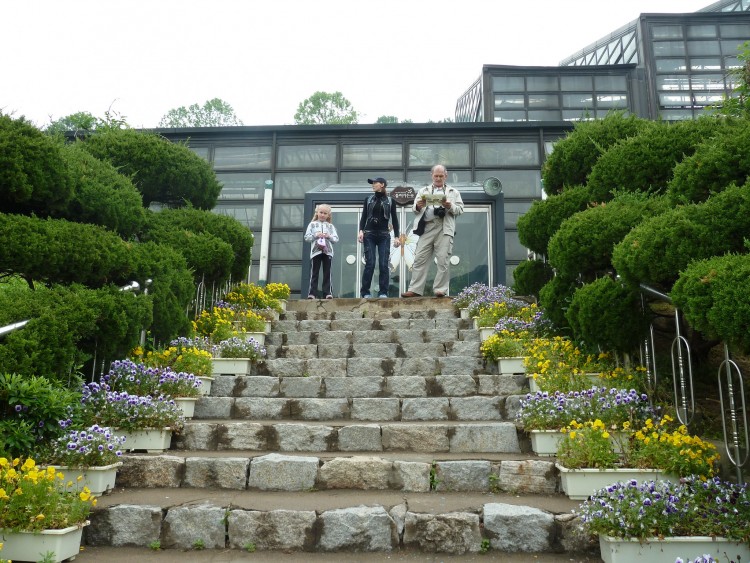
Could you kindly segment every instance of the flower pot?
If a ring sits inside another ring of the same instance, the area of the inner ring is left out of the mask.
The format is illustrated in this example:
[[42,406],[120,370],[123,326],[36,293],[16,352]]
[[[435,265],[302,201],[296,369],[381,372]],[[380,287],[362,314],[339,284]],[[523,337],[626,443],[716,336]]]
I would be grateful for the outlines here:
[[81,478],[80,483],[89,488],[93,496],[100,496],[111,491],[114,487],[118,468],[124,464],[120,462],[104,466],[83,468],[79,467],[63,466],[51,466],[64,475],[64,479],[61,483],[66,483],[69,481],[78,482],[79,477]]
[[539,383],[538,385],[537,380],[533,375],[535,374],[530,374],[532,375],[527,375],[527,380],[529,387],[529,389],[531,393],[535,393],[540,390]]
[[172,432],[171,428],[167,428],[159,429],[153,428],[151,429],[134,430],[130,431],[122,430],[117,430],[117,434],[123,435],[127,438],[122,448],[127,451],[144,450],[149,453],[158,453],[164,451],[170,447]]
[[[552,456],[556,455],[558,446],[561,438],[566,434],[558,430],[532,430],[529,431],[533,452],[539,456]],[[628,434],[623,432],[616,433],[616,439],[612,443],[616,453],[622,453],[622,444],[627,443]]]
[[614,538],[609,536],[599,535],[601,557],[605,563],[631,563],[635,561],[642,563],[673,562],[680,558],[685,561],[691,560],[700,555],[710,555],[718,561],[750,561],[750,546],[745,543],[737,543],[726,539],[700,536],[649,538],[645,540]]
[[244,332],[237,335],[241,338],[247,340],[251,338],[258,342],[260,346],[263,346],[265,342],[266,332]]
[[187,419],[191,419],[194,415],[195,405],[198,399],[194,397],[175,397],[174,400],[175,404],[182,409],[184,417]]
[[483,343],[486,340],[495,332],[494,327],[480,327],[479,330],[480,335],[480,339]]
[[560,473],[562,491],[572,500],[585,500],[598,490],[616,482],[624,482],[634,478],[638,483],[658,479],[671,481],[675,483],[679,482],[679,478],[656,469],[617,468],[611,469],[570,469],[558,464],[554,464]]
[[279,302],[281,306],[282,312],[284,312],[284,314],[287,310],[287,300],[285,299],[278,299]]
[[460,319],[465,320],[469,320],[470,316],[469,318],[468,308],[461,308],[460,307],[459,312]]
[[214,377],[204,376],[198,376],[202,383],[199,389],[202,396],[209,396],[211,388]]
[[[265,324],[265,332],[266,334],[270,334],[272,328],[272,324],[271,321],[266,321]],[[277,316],[276,320],[278,320],[278,313]]]
[[472,320],[472,325],[474,330],[479,330],[478,317],[473,317]]
[[[0,530],[0,543],[3,543],[3,548],[0,554],[1,558],[16,561],[51,561],[56,563],[74,557],[79,554],[83,527],[88,525],[88,521],[80,525],[57,530],[44,530],[40,532],[12,532],[4,529]],[[46,556],[51,553],[51,557]]]
[[244,376],[250,374],[252,366],[252,360],[249,358],[212,358],[212,372],[214,376],[223,375],[229,375]]
[[513,357],[499,358],[497,361],[499,374],[506,375],[521,374],[525,373],[524,357],[520,356],[518,357]]

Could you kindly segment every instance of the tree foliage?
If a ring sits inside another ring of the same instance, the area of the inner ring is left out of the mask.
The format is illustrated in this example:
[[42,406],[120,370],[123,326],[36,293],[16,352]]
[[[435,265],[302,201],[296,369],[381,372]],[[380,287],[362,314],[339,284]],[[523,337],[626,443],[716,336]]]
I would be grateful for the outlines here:
[[541,260],[526,260],[517,265],[513,272],[513,276],[514,280],[513,289],[518,295],[532,296],[538,299],[540,289],[553,278],[554,273],[551,267],[548,263]]
[[294,116],[295,124],[302,125],[337,124],[354,124],[358,123],[358,114],[354,109],[349,101],[345,98],[341,92],[330,93],[321,91],[317,91],[311,96],[300,103]]
[[72,195],[72,184],[65,161],[61,155],[60,142],[44,134],[23,118],[15,120],[5,115],[0,114],[0,210],[9,213],[35,213],[43,216],[52,215],[65,209]]
[[597,201],[607,201],[615,191],[620,190],[663,193],[672,177],[676,164],[695,152],[696,148],[720,128],[721,122],[710,118],[703,118],[696,120],[684,121],[675,123],[661,122],[651,122],[642,126],[638,134],[621,140],[609,148],[596,162],[591,170],[587,186],[591,190],[592,198]]
[[542,174],[545,192],[549,195],[558,194],[568,187],[586,184],[591,170],[598,160],[609,148],[622,139],[635,135],[650,122],[633,116],[625,116],[621,113],[615,112],[600,120],[577,122],[573,131],[564,138],[556,142],[552,153],[545,162],[542,169]]
[[109,129],[102,132],[97,132],[85,139],[84,148],[97,158],[108,162],[117,168],[119,172],[130,178],[141,193],[144,206],[148,207],[153,203],[159,203],[167,206],[178,207],[190,204],[199,209],[211,209],[215,206],[221,187],[210,164],[198,156],[183,144],[176,144],[156,134],[136,131],[132,129]]
[[105,123],[87,111],[83,111],[71,114],[50,122],[44,129],[46,133],[54,135],[69,132],[82,132],[87,133],[95,130]]
[[535,253],[546,256],[548,252],[548,245],[551,238],[559,228],[563,221],[574,214],[587,208],[591,199],[589,190],[583,186],[576,186],[567,189],[560,194],[551,196],[544,200],[537,200],[533,202],[530,209],[520,217],[517,224],[519,241],[526,247]]
[[210,127],[238,126],[243,125],[242,121],[237,117],[233,108],[229,103],[219,98],[214,98],[206,101],[201,107],[196,103],[187,107],[183,106],[169,110],[160,120],[158,126],[164,128]]

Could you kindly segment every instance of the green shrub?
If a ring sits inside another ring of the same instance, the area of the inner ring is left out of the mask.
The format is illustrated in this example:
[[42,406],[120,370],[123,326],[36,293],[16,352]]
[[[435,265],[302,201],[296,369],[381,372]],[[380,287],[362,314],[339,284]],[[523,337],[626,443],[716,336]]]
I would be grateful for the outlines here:
[[553,271],[549,264],[541,260],[527,260],[520,263],[513,271],[514,282],[513,289],[517,295],[533,296],[538,299],[541,288],[553,278]]
[[549,320],[562,332],[569,327],[568,322],[565,314],[568,308],[574,292],[576,288],[576,284],[573,280],[560,276],[555,276],[546,284],[541,289],[539,295],[539,302]]

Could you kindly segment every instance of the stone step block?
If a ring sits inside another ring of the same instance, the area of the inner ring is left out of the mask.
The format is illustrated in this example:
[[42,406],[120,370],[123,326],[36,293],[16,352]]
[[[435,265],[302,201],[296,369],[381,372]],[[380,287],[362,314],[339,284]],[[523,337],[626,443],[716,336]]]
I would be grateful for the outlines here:
[[[313,422],[190,421],[180,433],[173,437],[172,447],[177,450],[221,451],[228,450],[272,451],[279,452],[339,452],[339,434],[344,428],[361,425],[347,423],[339,424],[321,424]],[[372,423],[379,426],[383,452],[394,452],[521,453],[521,444],[515,424],[511,422],[486,422],[466,423],[447,421],[431,421],[425,423],[391,422]],[[377,433],[371,430],[373,436]]]
[[469,458],[456,460],[420,461],[401,459],[395,454],[388,458],[372,453],[339,456],[323,459],[317,456],[272,453],[253,456],[250,452],[231,457],[197,455],[198,452],[189,452],[183,457],[174,452],[152,456],[133,454],[126,454],[116,480],[116,488],[183,488],[229,490],[286,491],[303,491],[341,489],[356,490],[387,490],[413,492],[460,492],[532,494],[558,494],[559,476],[553,461],[534,459],[527,460],[503,459],[496,461]]

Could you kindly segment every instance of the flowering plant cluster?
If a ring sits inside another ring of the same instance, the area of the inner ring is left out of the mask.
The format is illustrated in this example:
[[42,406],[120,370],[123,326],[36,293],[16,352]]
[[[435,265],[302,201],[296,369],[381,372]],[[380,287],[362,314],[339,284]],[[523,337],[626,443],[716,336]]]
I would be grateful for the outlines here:
[[489,303],[486,307],[480,310],[477,315],[477,323],[479,327],[494,327],[499,320],[509,317],[518,315],[519,311],[523,308],[524,303],[520,301],[511,298],[505,301]]
[[89,424],[112,427],[127,431],[156,428],[160,429],[168,427],[175,431],[179,431],[184,425],[184,418],[183,411],[177,406],[173,400],[160,395],[156,398],[149,396],[132,395],[124,391],[112,391],[106,383],[101,384],[93,382],[83,386],[79,417]]
[[197,376],[209,376],[211,372],[211,355],[207,338],[199,337],[192,339],[181,337],[170,342],[169,347],[150,351],[144,354],[141,348],[134,349],[132,356],[147,366],[169,368],[176,372],[184,372],[193,374]]
[[[513,294],[510,288],[500,285],[495,288],[491,288],[481,282],[477,282],[462,289],[451,301],[453,305],[456,309],[468,308],[471,303],[478,300],[483,300],[491,295],[492,296],[510,297]],[[502,298],[497,300],[502,302]]]
[[261,314],[238,304],[234,304],[224,301],[220,301],[209,311],[203,310],[198,317],[192,324],[195,333],[200,336],[209,338],[211,342],[216,343],[231,337],[240,332],[264,332],[266,320]]
[[241,307],[248,310],[268,309],[272,309],[280,313],[282,310],[278,298],[273,297],[266,292],[263,288],[251,283],[240,283],[233,288],[231,292],[227,293],[224,297],[224,301]]
[[506,303],[510,310],[516,310],[523,306],[525,303],[513,297],[513,293],[511,289],[501,285],[494,287],[487,287],[476,296],[467,306],[469,316],[473,318],[478,316],[485,310],[491,307],[495,304]]
[[22,465],[19,457],[11,460],[0,456],[0,529],[35,532],[47,529],[60,529],[85,523],[92,507],[96,505],[96,499],[87,487],[80,489],[73,482],[63,483],[63,475],[51,467],[39,469],[33,459],[27,458]]
[[233,337],[222,341],[214,347],[213,352],[214,357],[221,358],[248,358],[254,361],[262,361],[266,354],[266,349],[260,345],[260,343],[251,337],[244,338],[238,337]]
[[515,357],[525,356],[525,345],[527,341],[522,335],[512,334],[504,330],[502,333],[494,333],[481,343],[480,349],[482,356],[492,361],[496,361],[500,358]]
[[633,434],[633,438],[627,461],[631,467],[653,467],[677,475],[684,476],[693,474],[705,477],[709,477],[715,474],[719,456],[715,446],[697,436],[691,436],[684,425],[675,426],[673,419],[666,414],[659,422],[655,423],[650,419],[646,420],[644,426]]
[[168,367],[152,367],[126,359],[112,362],[109,373],[102,375],[101,381],[108,386],[110,390],[119,391],[141,396],[196,397],[200,395],[201,380],[195,374],[183,372],[177,372]]
[[620,455],[616,453],[611,434],[602,421],[597,419],[593,421],[587,421],[581,424],[573,421],[570,426],[564,429],[567,433],[559,442],[557,453],[557,459],[560,464],[569,469],[592,468],[615,468],[620,460]]
[[714,478],[706,480],[695,476],[690,476],[675,484],[668,481],[650,481],[639,483],[632,479],[626,483],[616,483],[599,490],[576,511],[590,532],[621,538],[645,539],[655,537],[705,536],[720,537],[739,542],[750,542],[750,491],[747,484],[737,485]]
[[291,292],[290,287],[284,283],[273,282],[269,283],[265,286],[265,293],[270,297],[274,299],[280,300],[285,299],[289,299]]
[[517,418],[523,425],[526,430],[558,430],[575,422],[601,420],[606,427],[611,430],[621,429],[626,422],[629,427],[639,427],[654,416],[654,410],[651,406],[647,395],[633,390],[592,386],[587,390],[566,392],[558,391],[553,392],[539,391],[533,394],[528,393],[522,401]]
[[[50,452],[45,458],[49,464],[83,468],[92,467],[101,467],[117,463],[122,453],[120,449],[125,440],[123,436],[116,436],[111,428],[95,424],[85,429],[70,429],[67,435],[59,438],[52,443]],[[61,421],[61,426],[66,426],[71,421]]]

